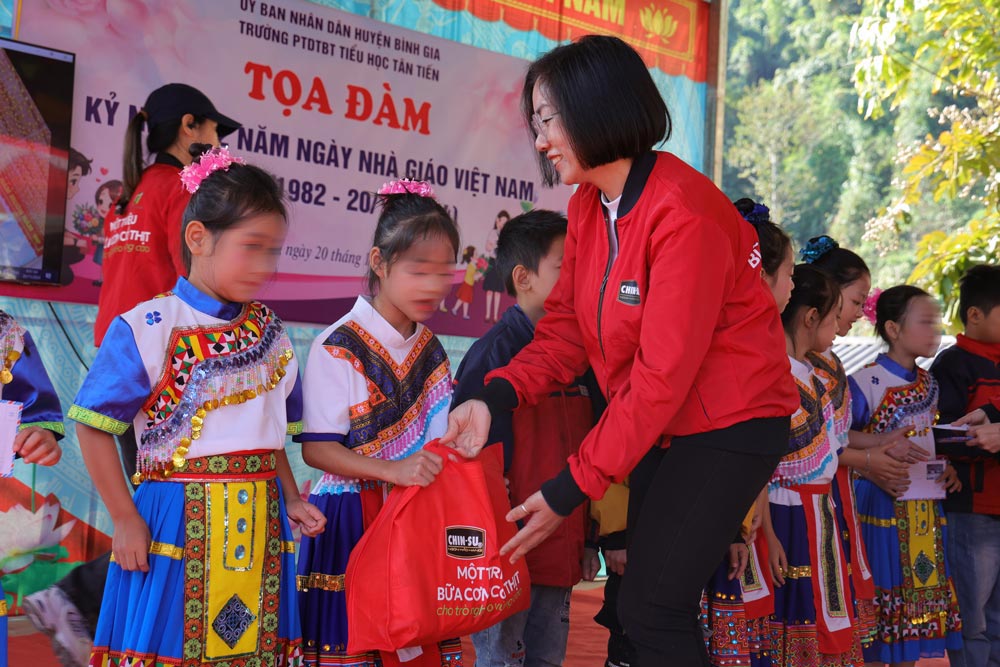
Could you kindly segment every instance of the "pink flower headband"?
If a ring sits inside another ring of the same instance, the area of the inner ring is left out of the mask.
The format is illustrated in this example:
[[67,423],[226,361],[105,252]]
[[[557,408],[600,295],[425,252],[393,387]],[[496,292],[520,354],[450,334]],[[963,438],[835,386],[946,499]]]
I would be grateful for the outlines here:
[[180,176],[183,185],[187,191],[193,194],[198,190],[202,181],[212,173],[218,170],[227,171],[232,164],[246,164],[244,159],[230,154],[227,148],[221,147],[212,149],[202,154],[198,160],[182,169]]
[[434,197],[434,191],[430,184],[424,181],[417,181],[405,178],[384,183],[377,191],[377,195],[406,194],[413,194],[424,197]]
[[876,309],[878,300],[882,293],[882,289],[875,288],[868,296],[863,306],[863,313],[867,320],[873,325],[875,325],[877,320],[877,313]]

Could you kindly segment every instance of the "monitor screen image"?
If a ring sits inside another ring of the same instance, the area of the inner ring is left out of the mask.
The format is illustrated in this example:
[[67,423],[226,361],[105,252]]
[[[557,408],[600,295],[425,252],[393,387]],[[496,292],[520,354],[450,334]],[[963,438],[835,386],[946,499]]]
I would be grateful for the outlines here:
[[73,195],[70,139],[75,59],[73,54],[0,37],[0,280],[39,284],[55,284],[59,283],[67,198]]

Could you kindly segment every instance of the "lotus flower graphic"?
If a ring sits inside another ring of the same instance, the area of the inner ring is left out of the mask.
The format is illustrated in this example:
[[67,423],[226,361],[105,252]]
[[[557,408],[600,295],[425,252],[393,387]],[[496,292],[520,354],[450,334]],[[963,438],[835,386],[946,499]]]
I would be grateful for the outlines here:
[[647,38],[656,37],[664,41],[669,39],[676,33],[679,24],[671,15],[667,9],[659,8],[651,4],[640,11],[640,21],[642,26],[647,32]]
[[0,575],[19,571],[29,566],[37,558],[43,558],[69,534],[77,521],[73,520],[56,527],[60,509],[59,502],[46,501],[44,505],[34,512],[22,505],[16,505],[7,511],[0,513]]

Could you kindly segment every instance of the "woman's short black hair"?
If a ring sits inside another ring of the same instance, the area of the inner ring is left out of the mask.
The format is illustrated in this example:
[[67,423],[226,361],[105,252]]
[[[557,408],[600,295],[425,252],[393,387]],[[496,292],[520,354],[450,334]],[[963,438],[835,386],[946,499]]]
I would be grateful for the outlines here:
[[773,277],[790,251],[792,243],[789,235],[770,219],[768,208],[749,198],[741,198],[733,203],[742,216],[754,227],[758,235],[764,273]]
[[886,328],[888,322],[902,323],[910,302],[915,298],[923,297],[932,298],[926,291],[911,285],[898,285],[885,290],[878,297],[876,304],[876,314],[875,331],[886,343],[890,343]]
[[[408,192],[378,195],[380,210],[372,245],[378,248],[384,265],[389,266],[418,241],[442,235],[451,244],[456,262],[461,241],[457,225],[441,204],[432,197]],[[369,294],[375,295],[380,283],[379,278],[369,265],[366,275],[366,282]],[[474,254],[474,247],[469,246]]]
[[[587,170],[625,158],[637,158],[671,135],[671,121],[668,109],[645,64],[633,48],[617,37],[588,35],[575,42],[556,47],[530,65],[522,92],[522,114],[533,139],[535,135],[531,121],[535,111],[532,97],[536,83],[540,85],[552,106],[580,165]],[[544,183],[550,186],[558,182],[558,174],[543,154],[538,157]]]
[[802,309],[816,308],[821,319],[826,317],[837,305],[841,299],[840,287],[829,274],[809,264],[799,264],[794,267],[793,280],[794,286],[788,303],[781,315],[782,324],[786,332],[791,335],[798,320],[798,312]]
[[219,169],[204,178],[186,206],[183,217],[181,249],[185,266],[190,272],[191,254],[183,235],[188,224],[193,221],[200,221],[215,239],[227,229],[249,217],[260,214],[275,213],[286,219],[287,214],[282,187],[270,173],[254,165],[234,163],[225,170]]

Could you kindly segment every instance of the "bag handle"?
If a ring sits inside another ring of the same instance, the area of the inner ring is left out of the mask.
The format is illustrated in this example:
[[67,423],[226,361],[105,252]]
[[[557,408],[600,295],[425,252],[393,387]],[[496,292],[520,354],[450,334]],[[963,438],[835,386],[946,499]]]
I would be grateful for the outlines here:
[[441,456],[444,460],[446,466],[451,461],[450,454],[463,458],[457,450],[446,445],[441,444],[440,438],[435,438],[424,445],[423,450]]

